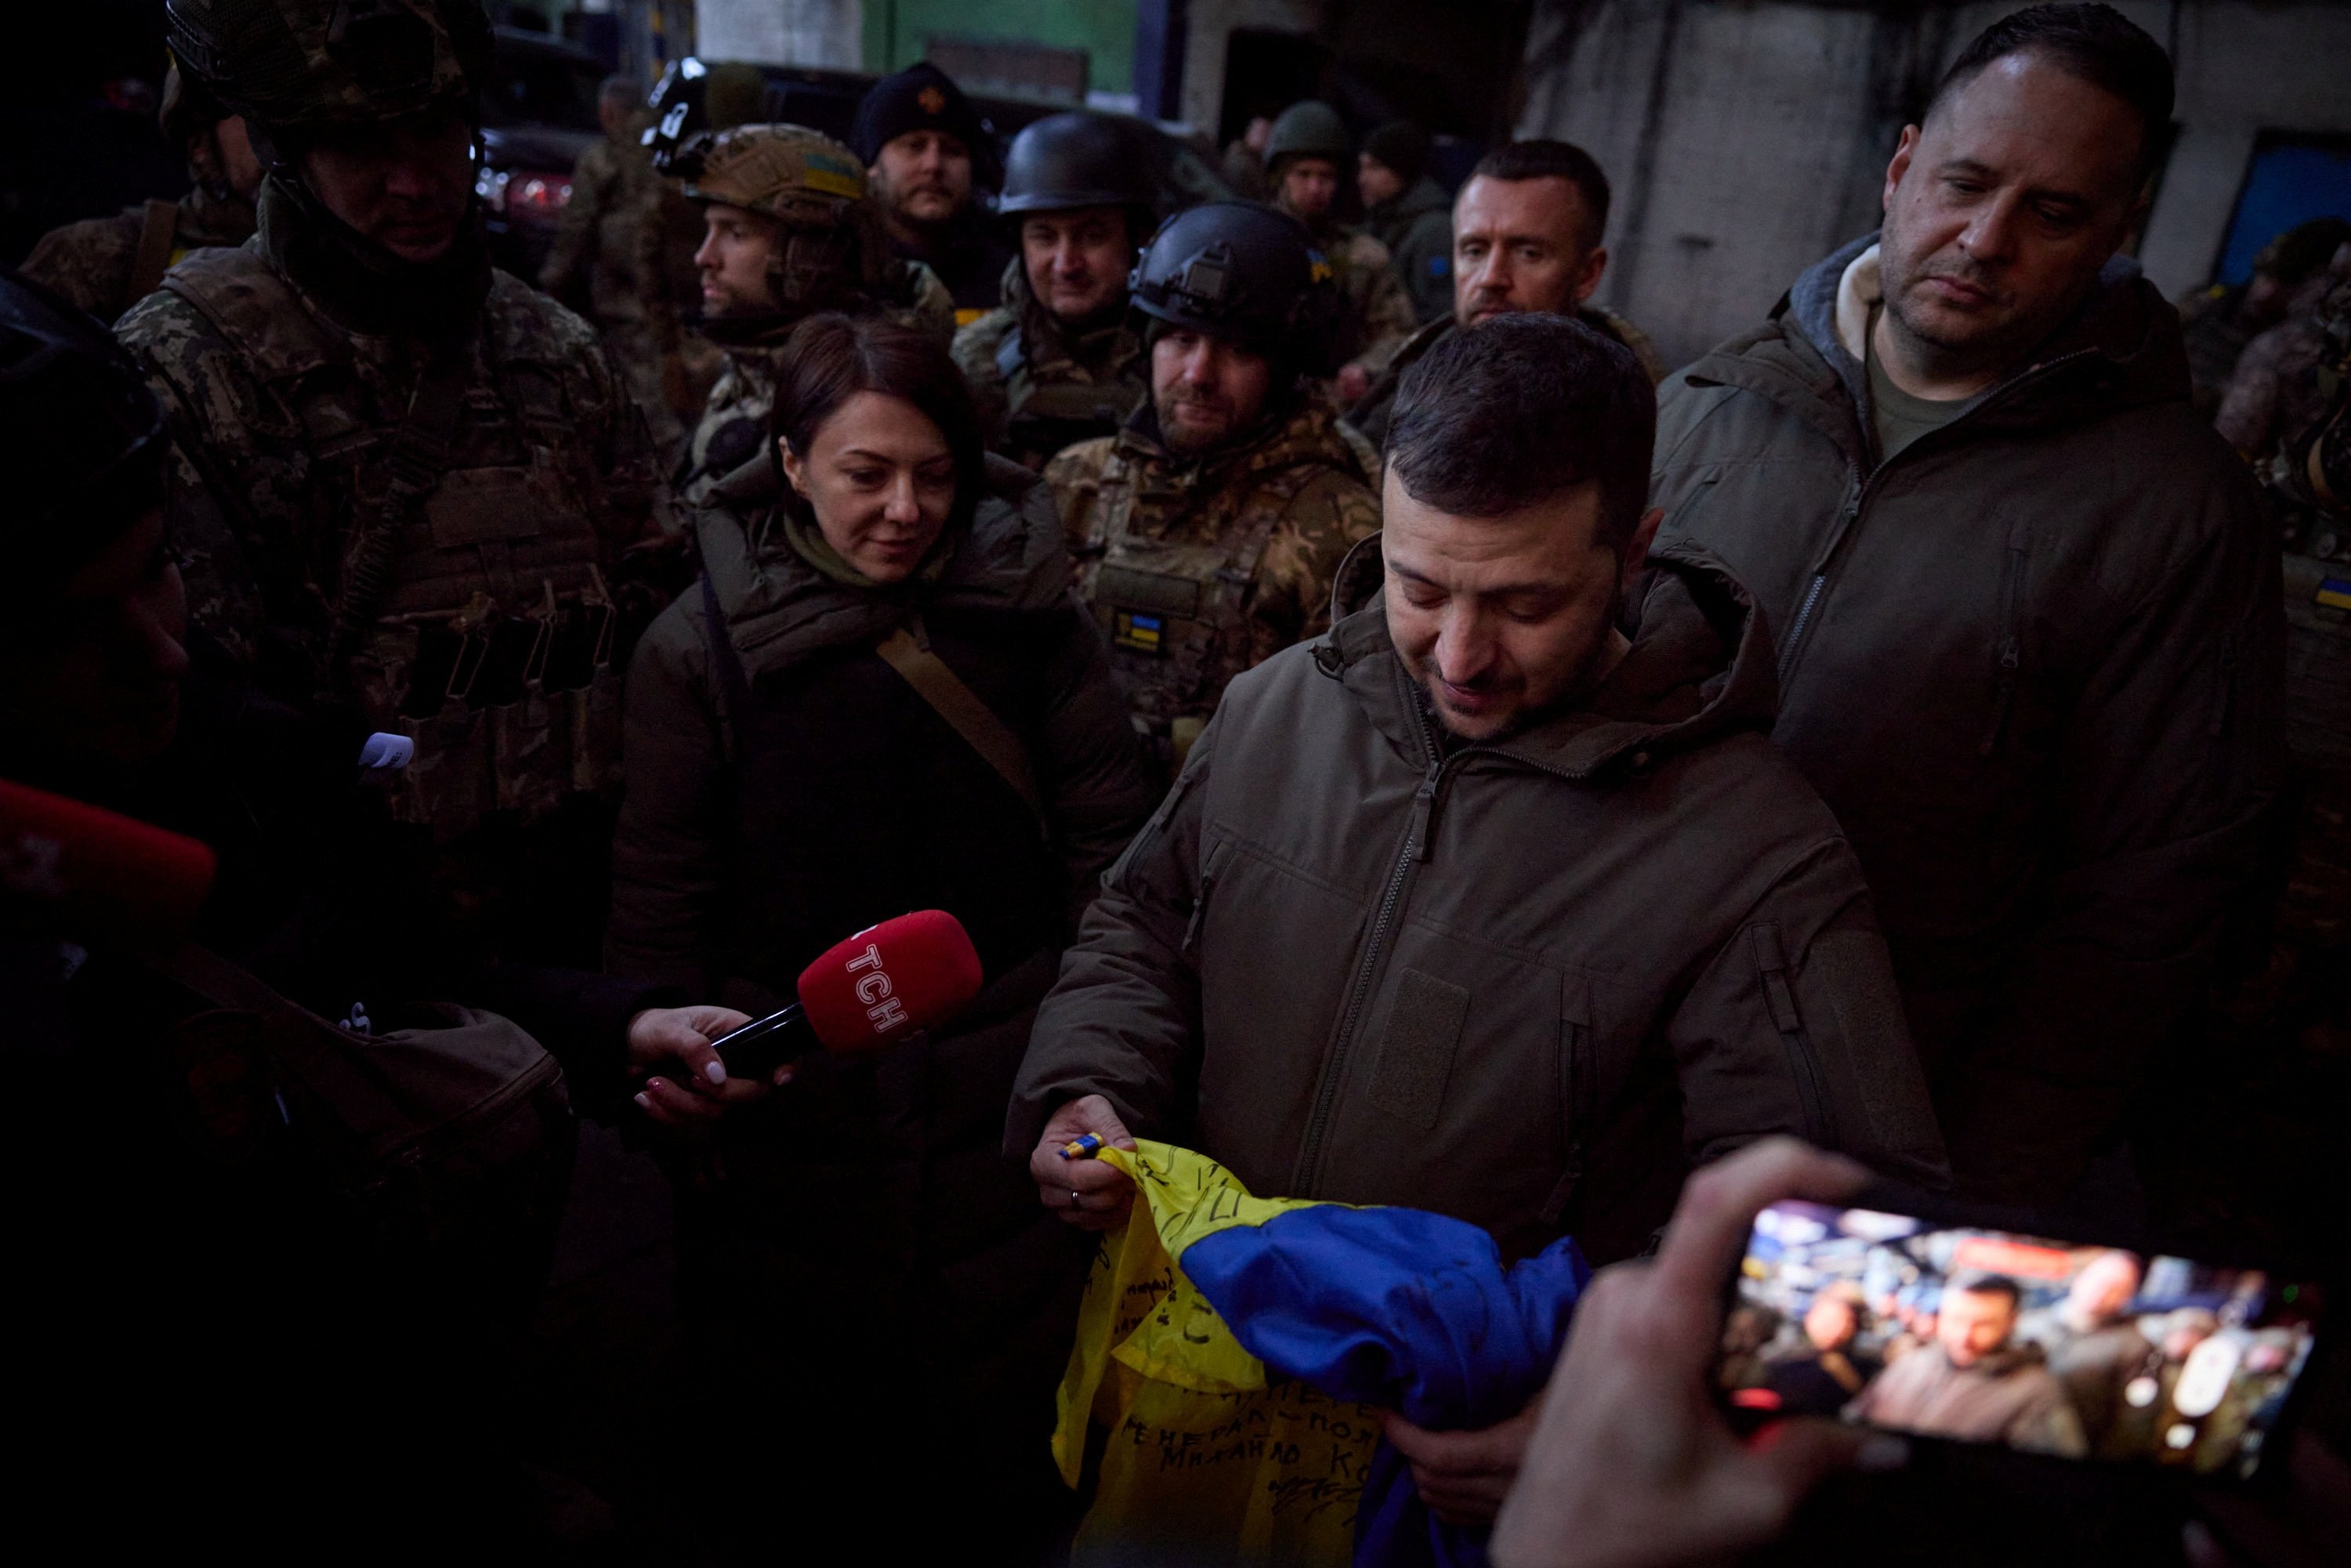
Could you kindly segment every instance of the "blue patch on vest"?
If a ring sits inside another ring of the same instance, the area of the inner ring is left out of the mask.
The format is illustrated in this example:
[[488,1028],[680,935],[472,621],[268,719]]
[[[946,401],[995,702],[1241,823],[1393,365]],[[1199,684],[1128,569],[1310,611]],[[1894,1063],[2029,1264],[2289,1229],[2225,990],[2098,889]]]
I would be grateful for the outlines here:
[[1430,276],[1435,278],[1442,278],[1450,275],[1450,256],[1439,255],[1430,257],[1427,264]]

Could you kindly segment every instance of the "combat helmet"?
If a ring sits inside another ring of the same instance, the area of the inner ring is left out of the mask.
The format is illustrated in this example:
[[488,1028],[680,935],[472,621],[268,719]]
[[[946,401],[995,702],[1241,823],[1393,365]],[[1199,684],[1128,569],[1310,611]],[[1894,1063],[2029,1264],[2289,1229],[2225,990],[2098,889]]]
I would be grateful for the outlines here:
[[672,162],[689,201],[738,207],[777,222],[781,232],[769,273],[769,287],[782,313],[793,318],[829,308],[851,308],[879,294],[888,254],[879,216],[866,200],[866,172],[850,148],[808,127],[779,123],[744,125],[695,138]]
[[1343,169],[1351,149],[1345,125],[1337,110],[1326,103],[1310,99],[1290,105],[1273,122],[1263,156],[1269,171],[1277,170],[1283,159],[1304,156],[1328,159]]
[[1134,123],[1092,110],[1073,110],[1045,117],[1024,128],[1010,143],[998,211],[1008,217],[1093,207],[1118,207],[1129,211],[1131,233],[1138,238],[1148,232],[1155,216],[1156,194],[1146,155]]
[[157,120],[172,151],[179,152],[193,140],[207,134],[232,112],[200,79],[184,70],[174,58],[168,66]]
[[1220,337],[1278,361],[1294,373],[1322,374],[1331,353],[1335,298],[1331,268],[1302,224],[1288,214],[1258,204],[1227,200],[1196,206],[1172,216],[1154,235],[1128,280],[1133,308],[1160,322]]
[[492,61],[492,32],[480,0],[165,0],[166,37],[175,57],[225,104],[264,132],[300,132],[385,122],[445,102],[470,104]]
[[654,169],[663,174],[675,174],[679,156],[705,133],[727,130],[765,119],[768,92],[765,78],[757,66],[740,62],[705,63],[689,55],[671,63],[664,71],[648,100],[653,122],[641,134],[641,143],[649,150]]

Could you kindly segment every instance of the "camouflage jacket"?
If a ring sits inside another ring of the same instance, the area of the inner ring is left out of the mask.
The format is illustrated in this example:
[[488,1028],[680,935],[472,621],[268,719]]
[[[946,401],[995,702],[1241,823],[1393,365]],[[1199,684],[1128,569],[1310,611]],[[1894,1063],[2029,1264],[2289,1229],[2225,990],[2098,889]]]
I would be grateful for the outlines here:
[[[688,445],[684,466],[675,487],[682,502],[695,509],[706,504],[716,485],[758,452],[768,438],[768,417],[774,402],[778,356],[799,319],[780,323],[750,342],[725,349],[724,366],[710,392]],[[881,312],[904,324],[936,330],[943,338],[953,331],[954,304],[940,279],[920,262],[891,263],[887,297]]]
[[1148,363],[1141,338],[1123,319],[1073,338],[1036,300],[1019,258],[1006,269],[1003,305],[957,330],[953,355],[973,390],[989,447],[1033,469],[1077,442],[1113,434],[1148,392]]
[[[44,235],[21,267],[22,275],[53,290],[99,319],[111,323],[133,304],[140,255],[149,219],[147,206],[131,207],[115,215],[67,225]],[[174,204],[158,204],[174,218],[169,250],[161,257],[168,267],[196,248],[241,245],[254,232],[255,214],[250,203],[212,196],[200,185]]]
[[1343,427],[1326,402],[1309,393],[1287,417],[1245,446],[1187,462],[1165,451],[1147,402],[1118,435],[1086,442],[1064,451],[1045,467],[1078,568],[1077,587],[1112,643],[1113,670],[1140,722],[1156,733],[1205,719],[1232,676],[1329,625],[1331,582],[1349,548],[1379,529],[1378,455]]
[[[1376,447],[1384,448],[1394,402],[1403,376],[1443,338],[1457,329],[1455,319],[1449,314],[1424,326],[1398,346],[1381,369],[1365,395],[1345,413],[1348,424]],[[1616,339],[1633,352],[1654,383],[1662,381],[1667,371],[1650,340],[1628,320],[1604,308],[1588,306],[1577,311],[1578,319]]]
[[1333,361],[1340,365],[1361,362],[1370,369],[1384,361],[1419,326],[1412,298],[1396,274],[1388,249],[1364,230],[1343,225],[1331,225],[1317,232],[1316,240],[1331,267],[1342,306]]
[[[624,549],[669,529],[670,509],[638,413],[589,324],[510,277],[494,273],[475,331],[442,376],[427,376],[418,340],[351,331],[283,269],[265,231],[240,249],[203,251],[172,271],[163,287],[124,317],[118,335],[146,370],[174,434],[172,527],[195,622],[226,646],[266,693],[304,707],[322,702],[415,740],[416,757],[392,790],[395,815],[455,838],[496,809],[538,815],[573,789],[601,788],[618,779],[615,570]],[[413,404],[448,407],[452,430],[437,462],[418,434],[434,422],[404,419]]]
[[2191,378],[2193,402],[2199,412],[2210,417],[2218,412],[2237,363],[2258,329],[2241,308],[2246,287],[2216,284],[2184,297],[2177,302]]
[[642,323],[648,309],[648,285],[640,273],[645,260],[643,231],[654,212],[656,175],[645,149],[607,137],[593,142],[580,154],[572,175],[571,193],[538,279],[540,288],[559,299],[569,299],[577,290],[591,320],[606,329]]

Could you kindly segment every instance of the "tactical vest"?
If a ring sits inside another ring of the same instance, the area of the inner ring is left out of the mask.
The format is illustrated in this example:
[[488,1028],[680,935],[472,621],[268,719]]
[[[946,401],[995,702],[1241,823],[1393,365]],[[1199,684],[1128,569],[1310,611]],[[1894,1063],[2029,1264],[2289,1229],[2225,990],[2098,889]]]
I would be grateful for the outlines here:
[[1155,738],[1165,739],[1178,719],[1203,719],[1213,711],[1226,684],[1251,662],[1248,615],[1260,559],[1275,530],[1295,499],[1323,468],[1303,462],[1250,479],[1250,494],[1238,514],[1207,540],[1180,542],[1153,538],[1130,526],[1138,503],[1138,464],[1114,449],[1103,467],[1087,537],[1076,549],[1079,591],[1093,610],[1111,645],[1112,670],[1139,728]]
[[[1118,379],[1083,381],[1039,375],[1029,361],[1025,330],[1017,321],[1003,338],[994,361],[1007,391],[1007,445],[1019,460],[1040,462],[1080,442],[1113,434],[1132,409],[1137,389]],[[1052,363],[1075,364],[1066,357]]]
[[[231,514],[251,551],[294,551],[303,562],[310,605],[269,605],[273,624],[336,603],[387,520],[395,522],[376,591],[347,653],[314,636],[319,693],[354,703],[371,727],[412,737],[415,758],[390,789],[395,817],[431,827],[444,844],[497,810],[539,817],[573,791],[602,791],[619,785],[619,680],[611,666],[616,612],[604,570],[611,552],[593,520],[605,511],[602,477],[578,434],[580,414],[568,395],[567,361],[487,311],[486,340],[465,351],[487,357],[461,370],[462,401],[444,455],[423,461],[400,437],[405,410],[380,407],[347,335],[316,317],[284,277],[256,252],[202,251],[172,272],[163,286],[188,302],[228,343],[262,398],[232,426],[209,430],[204,462],[234,509],[250,494],[235,469],[256,457],[276,457],[301,477],[300,538],[270,538],[267,519]],[[385,497],[402,477],[422,499],[388,520]]]
[[684,468],[676,484],[678,497],[695,509],[708,505],[716,485],[759,453],[768,439],[775,390],[772,349],[747,348],[727,350],[726,369],[713,391],[690,441]]

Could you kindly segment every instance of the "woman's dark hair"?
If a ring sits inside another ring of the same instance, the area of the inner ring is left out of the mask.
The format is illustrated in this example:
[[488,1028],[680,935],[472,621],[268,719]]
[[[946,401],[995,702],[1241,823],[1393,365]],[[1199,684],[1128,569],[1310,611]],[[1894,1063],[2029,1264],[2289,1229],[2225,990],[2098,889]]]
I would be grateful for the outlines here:
[[1646,373],[1625,345],[1579,320],[1556,315],[1512,313],[1441,337],[1401,381],[1391,418],[1385,461],[1408,495],[1424,504],[1457,517],[1494,517],[1538,504],[1586,480],[1598,482],[1601,509],[1595,542],[1622,553],[1635,532],[1646,502],[1656,419],[1655,393]]
[[967,521],[979,496],[985,465],[985,445],[978,413],[968,385],[945,344],[933,332],[879,318],[854,319],[837,313],[823,313],[807,319],[791,334],[779,357],[779,373],[771,416],[771,433],[805,459],[820,427],[853,395],[867,391],[902,399],[922,412],[939,429],[956,463],[957,500],[951,522]]

